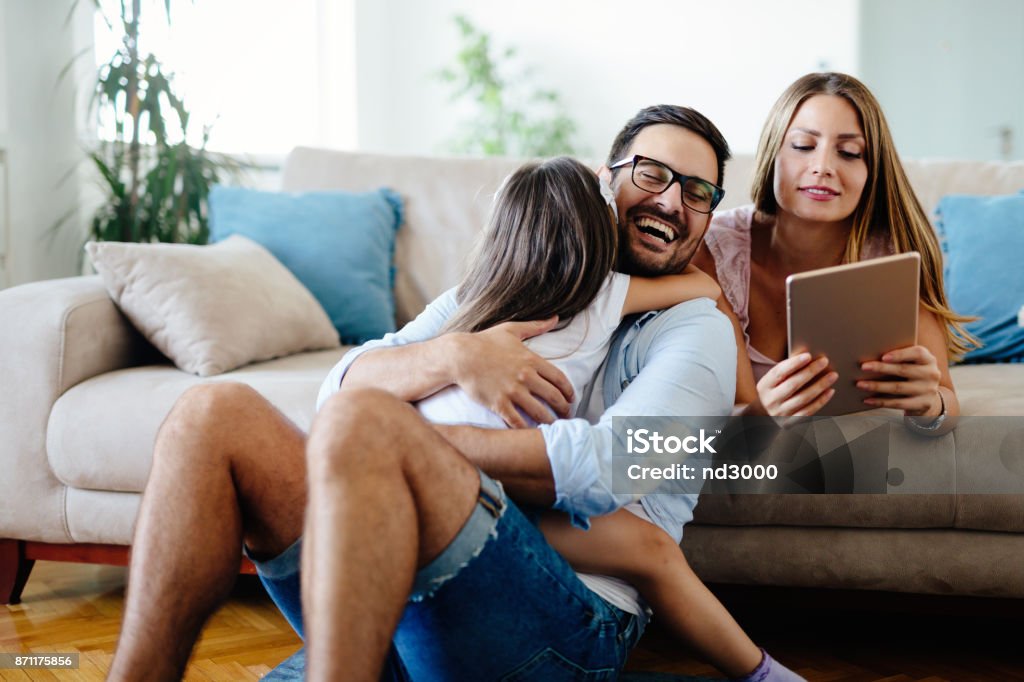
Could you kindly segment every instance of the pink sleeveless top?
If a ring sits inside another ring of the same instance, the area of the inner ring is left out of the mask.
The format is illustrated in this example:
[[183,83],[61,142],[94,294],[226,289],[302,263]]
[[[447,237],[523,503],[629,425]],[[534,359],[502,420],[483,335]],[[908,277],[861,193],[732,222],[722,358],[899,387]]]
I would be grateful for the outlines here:
[[[759,381],[777,362],[751,346],[749,334],[749,296],[751,261],[751,231],[754,208],[751,204],[715,214],[704,238],[715,262],[718,279],[724,295],[736,314],[743,332],[753,370],[755,381]],[[863,260],[891,254],[893,250],[884,237],[877,235],[868,240],[863,251]]]

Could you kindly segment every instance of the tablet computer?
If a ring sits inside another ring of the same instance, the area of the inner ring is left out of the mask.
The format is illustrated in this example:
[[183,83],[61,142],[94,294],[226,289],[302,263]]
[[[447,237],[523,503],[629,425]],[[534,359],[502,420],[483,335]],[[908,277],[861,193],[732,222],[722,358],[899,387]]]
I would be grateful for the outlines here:
[[858,380],[880,377],[879,373],[865,372],[859,367],[863,362],[880,358],[885,352],[916,344],[919,300],[919,278],[920,256],[916,251],[790,275],[786,281],[788,332],[788,350],[790,356],[806,351],[817,357],[824,355],[830,359],[830,370],[838,371],[839,377],[833,386],[835,394],[818,415],[840,415],[872,408],[861,402],[870,395],[855,385]]

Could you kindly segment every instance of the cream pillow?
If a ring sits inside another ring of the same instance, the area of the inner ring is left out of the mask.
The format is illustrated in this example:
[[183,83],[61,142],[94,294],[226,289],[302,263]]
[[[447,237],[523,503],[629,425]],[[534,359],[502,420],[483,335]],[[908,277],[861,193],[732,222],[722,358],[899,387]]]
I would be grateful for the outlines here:
[[105,242],[88,242],[85,247],[109,294],[138,330],[181,369],[202,376],[213,376],[249,363],[309,350],[339,347],[339,336],[328,317],[309,291],[265,248],[242,236],[234,236],[210,246]]

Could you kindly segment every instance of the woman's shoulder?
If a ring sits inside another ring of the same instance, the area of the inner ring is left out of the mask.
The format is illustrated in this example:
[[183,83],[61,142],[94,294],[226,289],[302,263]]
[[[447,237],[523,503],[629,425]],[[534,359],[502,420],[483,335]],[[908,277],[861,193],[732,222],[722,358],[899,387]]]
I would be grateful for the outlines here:
[[730,233],[749,234],[753,222],[755,209],[753,203],[733,208],[713,215],[708,232],[722,234]]
[[715,215],[710,226],[705,235],[705,244],[714,264],[714,275],[721,287],[725,298],[736,314],[745,330],[749,295],[751,247],[751,230],[755,220],[754,205],[745,205]]
[[719,263],[749,254],[751,237],[751,231],[754,220],[754,205],[745,205],[722,212],[714,215],[704,238],[708,248],[715,260]]

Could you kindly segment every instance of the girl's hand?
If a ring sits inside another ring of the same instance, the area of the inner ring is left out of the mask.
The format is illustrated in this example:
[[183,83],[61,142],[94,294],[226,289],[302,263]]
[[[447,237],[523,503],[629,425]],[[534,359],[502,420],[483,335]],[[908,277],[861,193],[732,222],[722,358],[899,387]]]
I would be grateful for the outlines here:
[[828,360],[825,356],[812,361],[810,353],[804,352],[786,359],[775,365],[757,384],[758,398],[766,413],[771,416],[810,416],[816,413],[831,399],[835,392],[831,387],[838,378],[838,373],[833,371],[814,379],[829,366]]
[[887,376],[874,380],[862,380],[857,382],[857,387],[874,395],[863,400],[869,406],[893,408],[903,410],[906,416],[938,416],[943,409],[939,391],[940,371],[935,355],[924,346],[916,345],[888,352],[878,361],[865,362],[860,367],[865,371],[876,372]]

